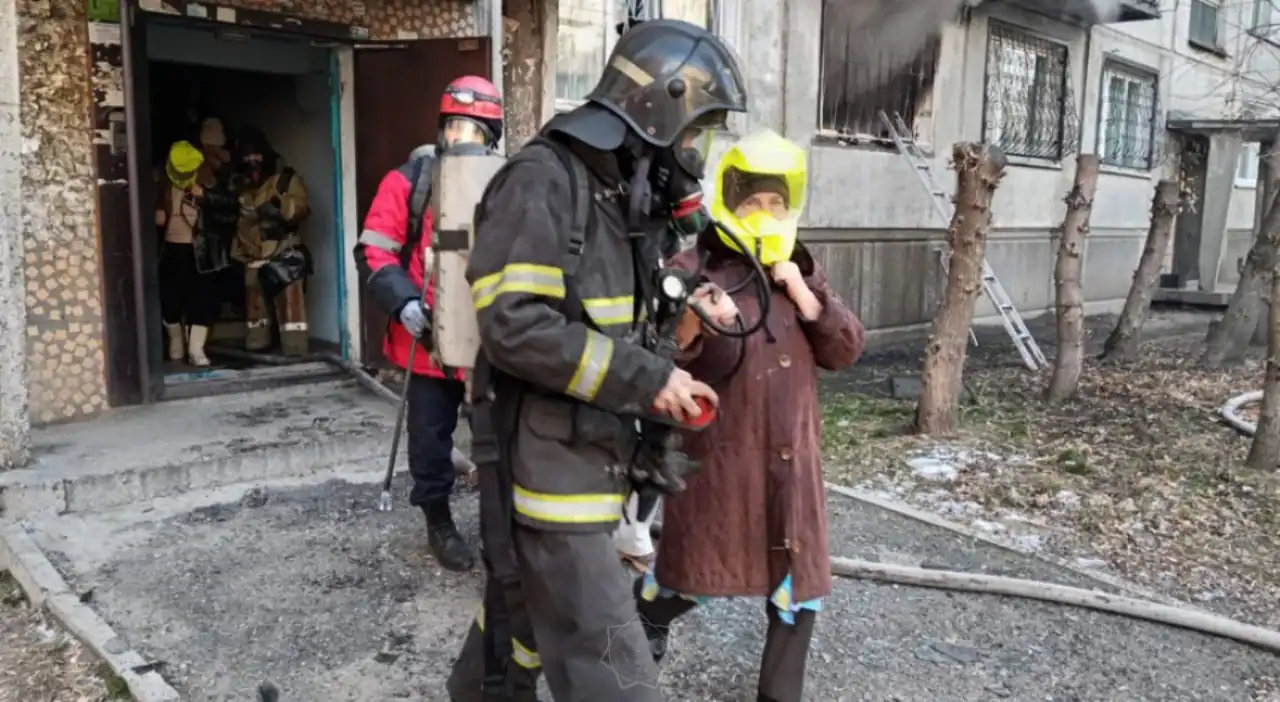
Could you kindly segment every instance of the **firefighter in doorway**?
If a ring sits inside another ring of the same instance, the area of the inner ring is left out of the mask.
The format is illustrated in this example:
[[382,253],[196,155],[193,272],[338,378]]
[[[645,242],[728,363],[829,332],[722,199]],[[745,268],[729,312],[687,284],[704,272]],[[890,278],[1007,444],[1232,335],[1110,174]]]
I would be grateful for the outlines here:
[[309,352],[309,338],[304,291],[305,281],[311,272],[310,257],[298,235],[298,227],[310,212],[306,187],[301,175],[285,164],[258,129],[246,129],[240,140],[241,174],[247,182],[240,196],[241,217],[231,256],[245,265],[245,314],[247,330],[245,345],[248,351],[260,351],[272,346],[272,312],[278,328],[282,353],[287,356],[303,356]]
[[[414,481],[409,502],[423,510],[427,524],[429,549],[445,569],[466,571],[474,566],[474,555],[456,528],[449,501],[455,482],[452,439],[466,391],[461,372],[438,368],[426,352],[415,353],[413,368],[407,368],[410,349],[414,343],[430,344],[430,307],[434,296],[429,286],[422,295],[428,275],[426,253],[432,243],[432,216],[429,193],[434,153],[415,152],[417,157],[383,176],[353,255],[373,301],[391,318],[384,342],[384,355],[391,363],[411,373],[408,389],[408,441],[410,472]],[[503,104],[497,88],[485,78],[466,75],[453,81],[442,96],[439,119],[439,141],[444,148],[466,141],[496,147],[503,130]]]
[[[506,501],[495,525],[482,500],[482,529],[506,540],[487,560],[496,560],[486,592],[482,637],[474,626],[456,665],[448,692],[456,702],[493,699],[507,654],[518,666],[529,653],[516,633],[517,615],[526,618],[536,636],[537,656],[556,702],[655,702],[662,699],[656,667],[610,535],[618,523],[634,467],[676,485],[690,465],[677,451],[645,458],[643,466],[632,466],[637,417],[658,413],[682,421],[701,415],[697,400],[716,401],[713,390],[646,346],[652,295],[645,294],[658,268],[655,242],[672,230],[694,231],[707,223],[699,186],[705,154],[694,146],[733,112],[746,111],[745,81],[730,49],[709,31],[685,22],[657,19],[630,29],[618,42],[586,104],[554,119],[492,179],[476,217],[476,241],[468,267],[483,351],[473,379],[476,394],[488,386]],[[525,604],[500,622],[491,607],[498,564],[517,582]],[[472,670],[466,685],[454,683]]]
[[165,165],[165,175],[159,187],[155,222],[164,239],[159,263],[162,315],[168,338],[168,359],[180,362],[185,356],[191,365],[203,367],[211,364],[204,350],[210,327],[216,319],[218,303],[214,277],[200,272],[197,242],[201,240],[202,209],[206,192],[198,180],[199,174],[206,161],[203,153],[188,141],[178,141],[171,146]]

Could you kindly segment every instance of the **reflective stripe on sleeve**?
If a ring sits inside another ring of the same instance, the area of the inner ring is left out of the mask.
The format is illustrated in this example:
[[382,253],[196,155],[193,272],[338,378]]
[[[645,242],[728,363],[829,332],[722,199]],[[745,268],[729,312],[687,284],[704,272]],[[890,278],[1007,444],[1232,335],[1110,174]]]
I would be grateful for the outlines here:
[[621,494],[596,494],[554,495],[542,493],[536,493],[519,486],[515,486],[513,502],[516,512],[528,518],[546,523],[575,524],[610,523],[620,519],[622,514],[623,498]]
[[592,321],[599,326],[607,326],[633,323],[635,315],[635,299],[632,295],[608,298],[588,298],[583,300],[583,305]]
[[583,351],[574,374],[570,380],[565,393],[579,399],[590,402],[594,400],[608,372],[613,352],[613,339],[598,332],[588,329]]
[[397,241],[391,237],[375,230],[365,229],[362,232],[358,240],[358,244],[370,246],[386,251],[393,254],[398,254],[403,247],[402,243]]
[[555,299],[563,299],[566,294],[562,270],[553,266],[522,263],[509,264],[500,271],[478,279],[472,286],[472,293],[474,305],[477,310],[486,308],[499,296],[505,293],[523,293]]

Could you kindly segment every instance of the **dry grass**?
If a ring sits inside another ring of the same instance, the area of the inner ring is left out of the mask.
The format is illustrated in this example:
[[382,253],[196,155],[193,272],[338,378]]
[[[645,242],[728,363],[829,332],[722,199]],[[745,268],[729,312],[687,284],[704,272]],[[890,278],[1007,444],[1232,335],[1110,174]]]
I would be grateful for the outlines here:
[[[1205,372],[1194,365],[1200,337],[1196,334],[1146,343],[1138,360],[1121,366],[1088,363],[1077,400],[1055,407],[1041,401],[1046,379],[1018,367],[977,367],[965,376],[979,403],[963,407],[963,430],[954,440],[942,442],[906,435],[915,403],[873,397],[844,390],[825,394],[827,473],[834,482],[892,492],[909,502],[989,527],[994,533],[1034,532],[1036,542],[1058,557],[1104,561],[1123,577],[1263,626],[1280,627],[1280,475],[1241,468],[1249,441],[1219,422],[1216,410],[1232,395],[1261,387],[1261,366],[1255,362],[1224,372]],[[958,470],[930,476],[907,461],[930,453]]]
[[0,572],[0,702],[102,702],[132,699],[122,681],[114,675],[76,640],[28,604],[17,585],[6,572]]

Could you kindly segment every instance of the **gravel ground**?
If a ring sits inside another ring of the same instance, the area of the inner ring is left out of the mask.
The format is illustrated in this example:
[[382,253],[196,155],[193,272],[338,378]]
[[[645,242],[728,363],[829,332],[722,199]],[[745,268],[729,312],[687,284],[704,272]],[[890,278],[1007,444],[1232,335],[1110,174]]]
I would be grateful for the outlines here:
[[122,683],[76,640],[28,604],[17,584],[6,572],[0,571],[0,702],[101,702],[132,699]]
[[[94,587],[94,605],[134,647],[164,662],[161,672],[194,702],[247,701],[260,681],[272,680],[284,691],[284,701],[444,700],[443,679],[478,603],[479,576],[444,574],[425,556],[420,516],[402,504],[389,515],[373,511],[377,487],[335,481],[312,487],[251,491],[238,503],[207,507],[172,517],[159,508],[152,520],[79,517],[74,548],[57,549],[57,538],[36,534],[53,559],[81,588]],[[1006,599],[841,580],[819,621],[809,676],[807,699],[934,701],[1012,700],[1263,701],[1268,677],[1280,674],[1280,659],[1235,643],[1102,614]],[[1074,573],[839,497],[831,498],[832,548],[841,555],[1088,584]],[[764,626],[761,602],[735,601],[708,606],[677,626],[664,684],[669,700],[753,701],[754,681]],[[474,496],[467,492],[457,502],[464,532],[476,532]]]

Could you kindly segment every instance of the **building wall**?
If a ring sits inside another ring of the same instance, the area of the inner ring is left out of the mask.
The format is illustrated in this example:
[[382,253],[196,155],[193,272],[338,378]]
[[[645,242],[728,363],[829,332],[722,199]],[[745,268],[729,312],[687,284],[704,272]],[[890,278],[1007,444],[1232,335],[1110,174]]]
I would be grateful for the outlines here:
[[20,235],[22,217],[21,194],[21,162],[22,142],[18,77],[18,19],[16,6],[11,2],[0,2],[0,471],[23,464],[29,454],[28,428],[29,424],[25,342],[26,324],[23,245]]
[[[14,109],[3,102],[6,94],[20,94],[17,109],[21,130],[20,197],[14,201],[4,190],[4,165],[0,166],[0,205],[12,208],[17,201],[24,307],[25,386],[30,394],[30,421],[41,424],[91,416],[106,408],[104,327],[102,297],[105,291],[99,254],[97,220],[100,192],[127,187],[123,154],[111,148],[110,119],[123,108],[123,76],[118,31],[112,23],[90,23],[85,0],[0,0],[0,6],[13,9],[16,23],[18,69],[15,76],[6,74],[3,53],[8,44],[0,43],[0,122]],[[231,0],[226,4],[367,27],[373,40],[486,35],[469,0],[366,0],[362,2],[298,0]],[[0,256],[0,340],[13,333],[8,325],[22,316],[4,313],[5,296],[16,277],[4,254]],[[16,355],[0,353],[0,397],[5,408],[0,414],[0,449],[4,444],[16,391],[10,391],[3,364]],[[0,10],[0,40],[5,36],[5,12]],[[3,159],[4,129],[0,127],[0,164]]]
[[[891,149],[844,145],[817,132],[821,60],[822,0],[737,0],[734,25],[725,33],[745,60],[752,106],[746,129],[759,124],[776,129],[802,144],[810,144],[810,197],[802,233],[828,267],[838,290],[856,306],[870,328],[890,329],[929,322],[942,289],[937,250],[942,243],[944,227],[929,198],[904,159]],[[1241,89],[1232,82],[1233,62],[1186,48],[1188,3],[1167,1],[1161,19],[1082,29],[1006,3],[987,2],[972,10],[968,20],[944,28],[930,116],[918,138],[931,145],[931,167],[945,188],[954,188],[954,175],[947,169],[952,143],[965,140],[981,141],[989,20],[998,19],[1068,45],[1070,89],[1084,152],[1097,149],[1102,64],[1111,57],[1154,69],[1160,75],[1160,121],[1167,109],[1198,110],[1221,116]],[[1075,166],[1073,155],[1054,163],[1013,159],[996,195],[987,258],[1025,316],[1050,311],[1053,303],[1052,272],[1060,228]],[[1098,183],[1084,263],[1086,305],[1092,311],[1119,309],[1143,245],[1156,181],[1176,175],[1177,153],[1174,141],[1165,138],[1163,153],[1150,171],[1105,167]],[[1225,260],[1247,243],[1253,220],[1253,190],[1242,187],[1231,197]],[[976,313],[990,321],[994,311],[983,297]],[[1225,22],[1238,27],[1239,17]],[[1228,41],[1244,42],[1235,33]]]

